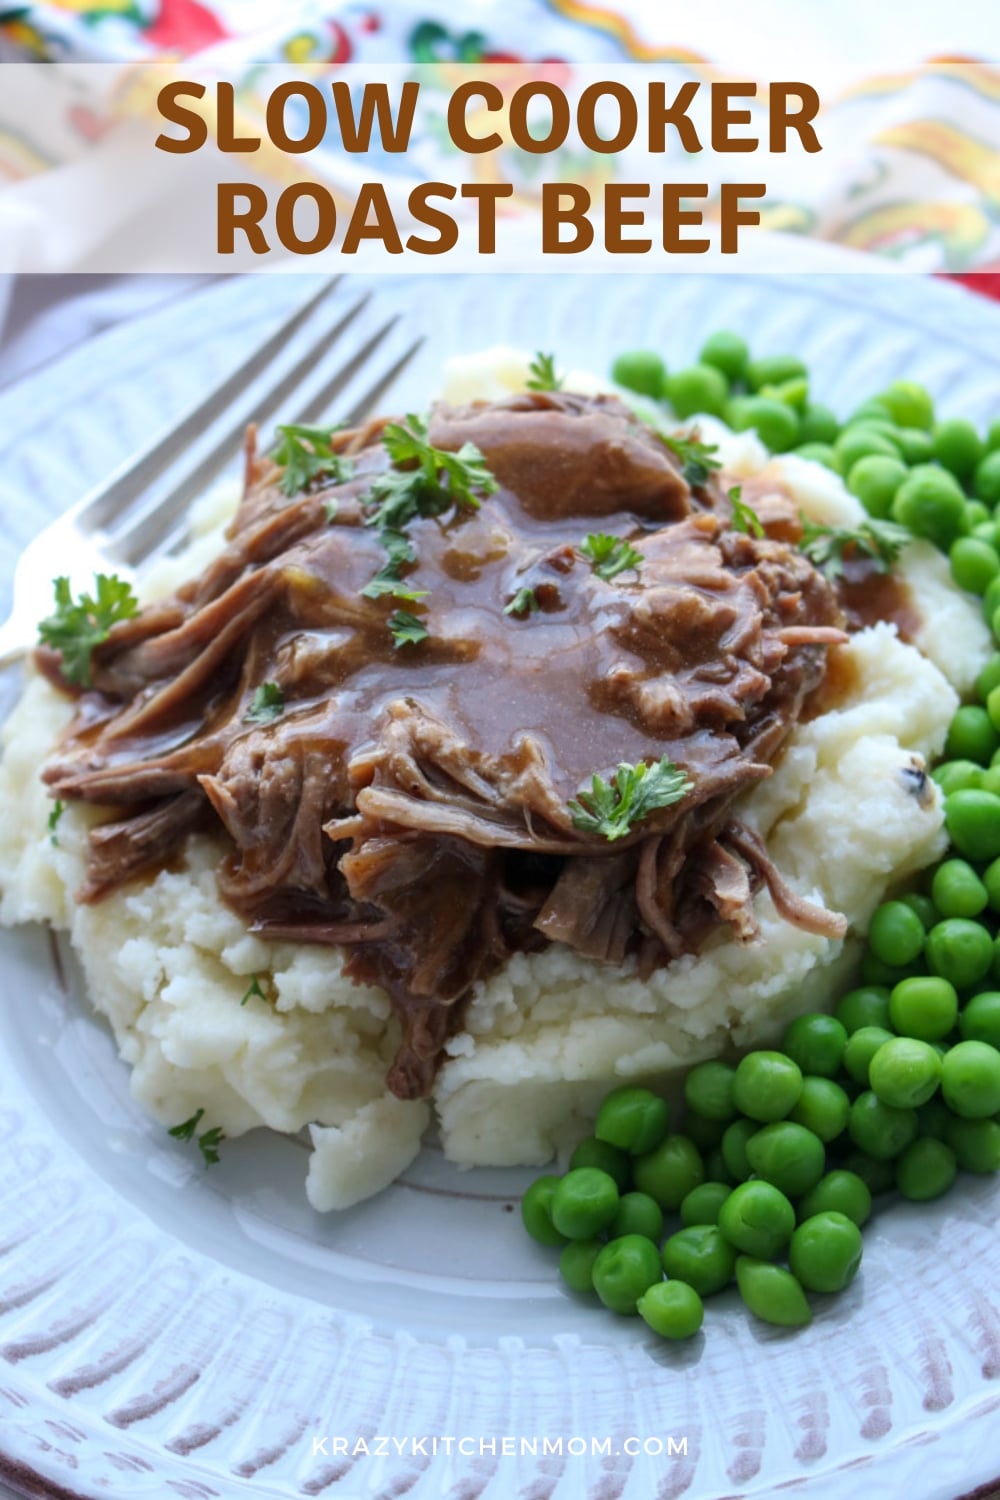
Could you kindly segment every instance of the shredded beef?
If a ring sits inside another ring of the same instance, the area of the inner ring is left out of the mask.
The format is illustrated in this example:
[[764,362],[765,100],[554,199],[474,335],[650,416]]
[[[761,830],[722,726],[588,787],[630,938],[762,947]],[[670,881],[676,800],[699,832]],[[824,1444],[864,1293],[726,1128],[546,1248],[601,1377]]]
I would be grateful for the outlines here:
[[[171,599],[116,627],[92,656],[93,681],[45,778],[55,795],[107,806],[109,820],[93,830],[85,902],[167,862],[195,827],[221,830],[228,846],[218,876],[222,895],[261,935],[342,946],[352,977],[387,989],[402,1031],[388,1084],[402,1098],[426,1095],[475,982],[500,968],[512,952],[558,942],[611,966],[635,955],[643,974],[699,946],[723,924],[743,943],[757,936],[752,897],[765,884],[786,919],[830,936],[843,933],[844,920],[793,895],[756,837],[733,815],[736,798],[765,777],[823,680],[830,648],[846,636],[833,588],[794,546],[799,518],[780,496],[767,495],[764,538],[734,529],[725,490],[713,478],[692,489],[670,447],[614,398],[538,393],[432,413],[430,441],[452,451],[474,442],[501,486],[480,508],[414,520],[407,529],[417,557],[406,586],[429,591],[420,611],[428,639],[397,649],[386,621],[400,601],[361,594],[385,559],[365,501],[373,476],[389,465],[377,422],[335,439],[356,467],[350,480],[286,497],[278,467],[248,442],[246,491],[223,554]],[[681,801],[652,813],[614,844],[575,825],[568,804],[598,775],[668,756],[693,783]],[[641,565],[605,581],[578,548],[591,529],[627,538]],[[277,683],[285,710],[265,724],[247,719],[256,688]],[[504,613],[519,589],[532,588],[537,611]],[[58,656],[41,650],[39,664],[62,686]]]

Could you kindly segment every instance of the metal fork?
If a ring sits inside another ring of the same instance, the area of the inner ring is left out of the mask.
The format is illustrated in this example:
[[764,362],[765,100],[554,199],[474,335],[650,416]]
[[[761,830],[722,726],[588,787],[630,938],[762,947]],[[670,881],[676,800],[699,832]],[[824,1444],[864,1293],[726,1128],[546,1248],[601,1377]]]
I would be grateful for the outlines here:
[[370,414],[420,348],[420,337],[408,342],[398,316],[390,317],[356,346],[353,342],[371,293],[352,299],[333,295],[343,279],[336,276],[303,303],[206,398],[34,538],[22,554],[15,573],[13,609],[0,631],[0,670],[25,655],[37,638],[37,624],[52,599],[53,578],[67,575],[74,593],[93,582],[93,573],[113,571],[129,581],[143,564],[179,545],[186,538],[186,507],[235,459],[245,427],[252,421],[266,422],[280,410],[296,421],[316,424],[337,399],[339,417],[351,426]]

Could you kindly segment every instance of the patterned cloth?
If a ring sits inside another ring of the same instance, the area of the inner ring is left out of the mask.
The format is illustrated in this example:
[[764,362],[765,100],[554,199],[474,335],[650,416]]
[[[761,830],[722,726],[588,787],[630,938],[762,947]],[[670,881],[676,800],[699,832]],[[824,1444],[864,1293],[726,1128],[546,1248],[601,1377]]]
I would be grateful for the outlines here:
[[[701,80],[714,75],[708,56],[694,49],[646,39],[671,26],[671,9],[659,1],[645,10],[646,32],[616,8],[586,0],[470,0],[459,8],[443,0],[176,0],[52,0],[43,4],[6,5],[0,0],[0,58],[92,61],[197,56],[240,76],[251,97],[261,98],[259,62],[341,64],[355,62],[450,63],[500,60],[529,66],[629,60],[641,63],[674,62]],[[874,253],[919,271],[1000,269],[1000,64],[942,59],[924,67],[872,74],[826,96],[825,132],[835,146],[797,168],[774,157],[768,166],[769,196],[761,215],[764,227]],[[110,127],[105,104],[81,86],[72,96],[15,124],[0,113],[0,187],[92,151]]]

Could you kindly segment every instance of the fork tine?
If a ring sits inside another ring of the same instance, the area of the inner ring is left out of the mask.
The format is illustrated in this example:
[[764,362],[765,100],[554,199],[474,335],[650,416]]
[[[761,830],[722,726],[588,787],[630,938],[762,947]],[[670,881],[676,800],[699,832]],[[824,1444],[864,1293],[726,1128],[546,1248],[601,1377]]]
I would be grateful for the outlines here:
[[[186,536],[188,525],[186,506],[201,493],[231,457],[234,439],[231,433],[208,457],[165,493],[159,495],[125,532],[116,535],[113,540],[116,553],[127,563],[134,566],[156,553],[167,551]],[[295,411],[297,420],[312,421],[323,415],[329,403],[368,362],[398,320],[394,317],[376,331],[347,364],[326,380],[304,409]],[[374,380],[352,406],[348,421],[354,423],[371,410],[373,404],[413,358],[423,341],[417,339]]]
[[130,498],[141,493],[145,485],[160,473],[173,454],[195,441],[227,408],[239,393],[252,383],[267,367],[291,337],[330,294],[342,278],[338,276],[329,279],[288,317],[284,318],[273,334],[238,366],[209,396],[186,414],[179,423],[160,435],[136,457],[123,464],[95,495],[85,496],[74,509],[74,514],[86,525],[99,526],[108,518],[122,511]]

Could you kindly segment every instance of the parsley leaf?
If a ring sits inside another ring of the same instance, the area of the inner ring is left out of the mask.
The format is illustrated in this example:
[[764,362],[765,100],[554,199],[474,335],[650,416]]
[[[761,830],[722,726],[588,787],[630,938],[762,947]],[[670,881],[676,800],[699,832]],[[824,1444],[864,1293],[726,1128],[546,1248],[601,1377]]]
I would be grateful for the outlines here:
[[333,434],[339,429],[336,425],[324,428],[297,424],[277,426],[277,432],[281,437],[271,452],[274,461],[284,467],[281,483],[282,490],[290,497],[306,489],[315,479],[323,477],[337,484],[353,476],[354,466],[350,459],[334,452],[331,446]]
[[285,704],[284,695],[280,687],[275,682],[264,682],[258,686],[253,695],[250,707],[244,716],[243,722],[252,724],[269,722],[283,714]]
[[194,1138],[195,1132],[205,1113],[204,1108],[199,1108],[194,1115],[184,1122],[168,1129],[168,1133],[171,1137],[184,1141],[188,1141]]
[[59,841],[56,831],[59,822],[65,810],[65,804],[60,800],[57,799],[48,817],[48,827],[50,836],[50,840],[53,846],[57,846]]
[[221,1127],[215,1127],[198,1136],[198,1145],[206,1165],[218,1164],[220,1159],[217,1148],[225,1138]]
[[669,435],[661,432],[660,436],[665,445],[672,451],[681,463],[682,476],[692,488],[699,487],[706,483],[712,471],[720,469],[722,464],[713,456],[719,451],[717,445],[704,444],[699,439],[688,434],[675,434]]
[[96,594],[83,593],[76,603],[71,596],[69,578],[61,577],[54,580],[56,610],[39,624],[40,641],[61,652],[61,672],[66,681],[88,688],[92,686],[91,657],[92,650],[107,639],[114,624],[133,617],[139,612],[139,606],[129,583],[113,575],[97,574],[95,578]]
[[220,1126],[215,1127],[196,1136],[197,1129],[205,1114],[204,1108],[199,1108],[194,1115],[184,1122],[168,1129],[168,1134],[173,1138],[184,1141],[190,1141],[195,1139],[207,1165],[219,1163],[218,1147],[225,1138]]
[[539,610],[540,606],[533,590],[528,587],[521,587],[504,608],[504,614],[516,616],[526,616]]
[[421,621],[411,613],[401,610],[396,610],[388,619],[389,628],[393,636],[396,649],[407,644],[417,644],[427,638],[429,633]]
[[608,582],[623,571],[631,570],[638,571],[643,559],[642,553],[638,551],[625,539],[601,533],[587,535],[578,550],[591,561],[595,574]]
[[594,774],[589,792],[582,792],[568,804],[574,826],[583,831],[597,833],[610,842],[626,836],[633,826],[657,809],[669,806],[680,800],[694,785],[666,756],[657,763],[619,764],[610,784]]
[[241,1007],[246,1005],[251,998],[267,999],[261,986],[259,976],[254,973],[251,983],[244,994],[240,1002]]
[[909,529],[893,522],[871,518],[866,520],[856,529],[828,527],[814,522],[802,515],[803,531],[800,548],[813,564],[824,572],[829,579],[835,580],[843,574],[846,554],[871,559],[877,572],[888,572],[912,537]]
[[329,500],[324,503],[324,511],[325,517],[328,523],[332,523],[336,518],[339,508],[339,501],[335,500]]
[[526,389],[534,391],[556,391],[562,388],[563,378],[556,375],[554,363],[554,355],[538,352],[529,367],[530,378],[526,381]]
[[[468,441],[456,452],[435,448],[428,440],[429,425],[426,419],[410,413],[404,423],[387,423],[382,433],[381,440],[394,466],[414,463],[415,469],[393,479],[407,481],[415,487],[416,514],[437,514],[450,503],[475,509],[480,505],[479,495],[488,495],[496,491],[498,485],[478,447]],[[424,511],[421,504],[432,497],[427,493],[436,491],[447,498],[443,508],[438,501],[430,511]],[[389,477],[382,475],[375,480],[372,490],[377,492],[380,482]]]
[[728,493],[728,498],[732,507],[731,526],[733,530],[760,538],[765,537],[765,530],[757,514],[751,506],[742,502],[741,497],[741,489],[737,486],[733,486]]

